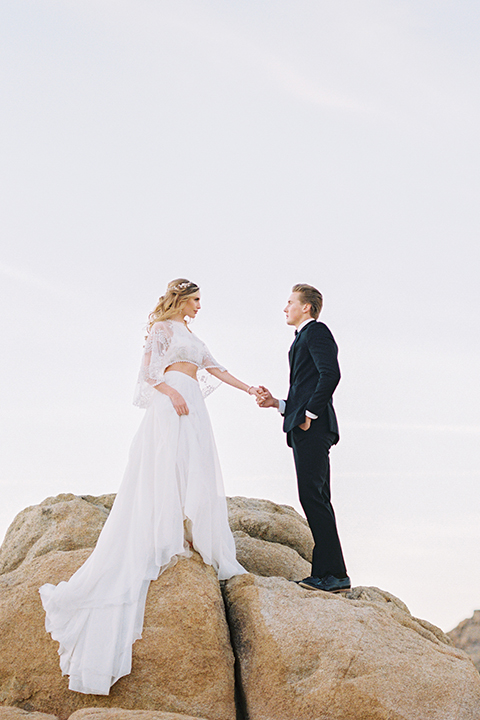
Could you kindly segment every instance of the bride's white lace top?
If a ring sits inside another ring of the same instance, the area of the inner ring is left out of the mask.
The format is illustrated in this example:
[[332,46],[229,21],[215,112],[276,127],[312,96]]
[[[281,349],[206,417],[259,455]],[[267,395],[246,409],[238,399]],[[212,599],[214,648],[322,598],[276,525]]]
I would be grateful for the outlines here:
[[153,386],[165,381],[164,373],[166,368],[176,362],[188,362],[198,366],[197,377],[200,384],[204,397],[214,390],[219,384],[211,374],[203,371],[213,368],[226,371],[211,355],[206,345],[180,321],[166,320],[155,323],[152,327],[145,342],[144,351],[133,402],[139,407],[146,408],[149,404],[152,396],[155,391]]

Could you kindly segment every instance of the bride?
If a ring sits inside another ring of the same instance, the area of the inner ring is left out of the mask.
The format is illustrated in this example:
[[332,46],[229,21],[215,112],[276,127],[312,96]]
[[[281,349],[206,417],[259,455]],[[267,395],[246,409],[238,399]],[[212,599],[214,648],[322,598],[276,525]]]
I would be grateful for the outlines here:
[[146,597],[150,581],[176,562],[180,556],[189,557],[193,547],[206,563],[213,566],[221,580],[246,572],[236,559],[234,539],[229,527],[224,488],[212,430],[203,397],[214,388],[217,379],[255,396],[258,389],[239,381],[216,362],[203,342],[190,331],[185,318],[194,318],[200,309],[200,292],[197,285],[185,279],[172,280],[149,318],[148,333],[133,403],[147,410],[132,444],[125,474],[111,511],[91,555],[66,583],[42,585],[40,593],[46,616],[46,629],[59,644],[61,674],[70,676],[69,689],[80,693],[108,695],[111,686],[121,677],[131,672],[132,643],[141,637]]

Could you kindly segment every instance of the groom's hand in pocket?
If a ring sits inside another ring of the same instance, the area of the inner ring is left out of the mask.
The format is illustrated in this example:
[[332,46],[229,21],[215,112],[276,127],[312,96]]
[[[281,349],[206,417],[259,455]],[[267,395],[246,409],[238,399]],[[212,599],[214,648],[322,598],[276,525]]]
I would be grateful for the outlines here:
[[305,422],[301,424],[298,426],[301,430],[306,431],[310,428],[311,423],[312,419],[306,416],[305,418]]

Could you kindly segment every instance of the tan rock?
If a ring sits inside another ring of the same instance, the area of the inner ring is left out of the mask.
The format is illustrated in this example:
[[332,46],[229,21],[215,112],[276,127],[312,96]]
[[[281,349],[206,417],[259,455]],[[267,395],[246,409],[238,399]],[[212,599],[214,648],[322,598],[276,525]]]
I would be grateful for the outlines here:
[[[193,717],[194,716],[175,713],[168,713],[160,711],[136,710],[128,710],[120,708],[99,708],[94,707],[76,711],[70,716],[69,720],[205,720],[205,718]],[[12,720],[17,720],[13,717]]]
[[190,560],[182,559],[151,584],[147,599],[143,638],[134,644],[132,674],[117,681],[107,697],[80,694],[68,690],[68,678],[60,675],[57,645],[44,630],[44,614],[37,588],[46,582],[57,583],[68,578],[87,557],[90,550],[52,552],[22,563],[17,570],[0,576],[0,704],[55,714],[62,720],[81,707],[117,707],[181,713],[210,720],[235,720],[234,687],[234,660],[219,586],[214,570],[204,564],[196,554]]
[[369,587],[357,586],[344,596],[351,599],[365,600],[383,604],[385,609],[401,624],[414,630],[426,638],[432,639],[432,635],[443,644],[453,646],[454,644],[448,636],[441,629],[425,620],[413,617],[410,613],[407,606],[400,599],[388,592],[375,587]]
[[306,561],[294,550],[288,546],[273,542],[269,542],[255,538],[241,531],[234,531],[237,559],[248,572],[267,577],[274,576],[283,577],[288,580],[299,580],[311,575],[311,564]]
[[313,539],[307,521],[292,508],[285,505],[280,505],[267,500],[252,498],[232,497],[228,499],[229,520],[232,531],[241,531],[252,537],[290,547],[310,564],[313,548]]
[[225,593],[233,641],[240,668],[241,681],[249,720],[313,720],[454,720],[478,720],[480,709],[480,678],[468,656],[441,639],[444,633],[412,618],[401,601],[377,589],[360,588],[355,590],[350,598],[305,589],[279,578],[262,578],[250,575],[234,578],[225,584]]
[[55,550],[74,550],[93,547],[104,524],[113,503],[114,495],[104,495],[97,498],[90,496],[77,496],[70,494],[63,494],[53,498],[48,498],[38,505],[27,508],[18,514],[8,529],[0,551],[0,574],[14,570],[25,560],[30,560]]
[[[68,551],[94,547],[97,539],[114,501],[115,495],[89,496],[76,496],[72,494],[63,494],[48,498],[38,505],[27,508],[17,515],[7,532],[0,553],[0,574],[14,570],[23,562],[56,550]],[[230,525],[236,536],[240,555],[239,560],[248,571],[261,575],[283,576],[289,579],[300,579],[311,573],[310,563],[313,541],[307,522],[293,508],[254,498],[233,497],[228,499]],[[263,541],[263,544],[248,541],[248,537]],[[308,562],[308,566],[300,561],[303,557]]]
[[0,720],[58,720],[57,716],[38,712],[28,712],[27,710],[16,707],[0,707]]
[[448,633],[448,635],[456,647],[461,649],[469,655],[477,668],[480,672],[480,610],[475,610],[473,616],[461,622],[458,626]]

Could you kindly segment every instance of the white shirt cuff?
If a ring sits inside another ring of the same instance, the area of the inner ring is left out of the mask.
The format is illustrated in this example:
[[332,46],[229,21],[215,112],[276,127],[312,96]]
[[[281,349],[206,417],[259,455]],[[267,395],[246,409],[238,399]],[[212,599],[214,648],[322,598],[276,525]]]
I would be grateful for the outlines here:
[[309,419],[315,420],[319,417],[318,416],[314,414],[307,410],[305,412],[306,417],[311,418]]
[[278,410],[281,415],[283,415],[285,414],[285,410],[286,404],[285,400],[281,399],[279,399],[279,405]]

